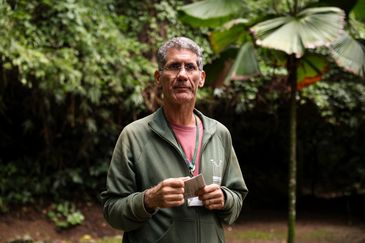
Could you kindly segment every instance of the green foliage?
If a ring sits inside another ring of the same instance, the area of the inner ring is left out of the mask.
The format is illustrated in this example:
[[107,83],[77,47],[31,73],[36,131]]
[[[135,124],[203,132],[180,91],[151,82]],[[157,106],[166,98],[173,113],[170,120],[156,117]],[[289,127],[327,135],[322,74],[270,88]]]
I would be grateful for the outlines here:
[[309,100],[315,103],[318,108],[321,115],[324,118],[330,123],[334,125],[345,125],[349,127],[355,128],[365,121],[365,97],[365,88],[363,80],[348,73],[345,73],[335,69],[336,68],[331,68],[324,78],[324,82],[319,82],[314,85],[302,90],[301,94],[302,98],[302,104]]
[[184,5],[186,1],[178,0],[161,1],[153,0],[149,0],[147,1],[120,1],[117,6],[118,12],[126,17],[125,22],[127,27],[126,32],[127,36],[140,41],[149,45],[149,56],[152,57],[157,52],[157,48],[167,39],[178,36],[186,36],[193,39],[203,48],[206,62],[210,62],[212,55],[212,51],[209,43],[205,35],[208,35],[209,29],[205,28],[195,29],[188,25],[181,22],[178,18],[178,9]]
[[195,2],[180,8],[183,14],[179,18],[193,26],[200,27],[204,26],[211,27],[215,27],[220,26],[226,22],[231,18],[241,12],[243,4],[240,0],[205,0],[201,1]]
[[157,48],[166,38],[179,35],[185,35],[195,39],[204,47],[206,60],[210,60],[211,52],[208,42],[201,31],[182,24],[177,18],[177,7],[183,5],[183,1],[102,1],[46,0],[34,1],[20,0],[18,1],[1,1],[0,9],[0,163],[1,184],[0,208],[5,211],[10,203],[24,204],[31,203],[40,198],[69,199],[73,197],[96,198],[104,186],[109,161],[118,135],[125,124],[149,112],[146,108],[152,109],[145,97],[154,96],[153,91],[148,89],[151,85],[155,68],[154,55]]
[[49,210],[48,211],[47,215],[56,226],[57,227],[61,229],[67,229],[74,226],[81,224],[84,220],[84,215],[78,210],[76,208],[74,204],[67,201],[65,202],[56,204],[52,204]]
[[[154,55],[159,45],[167,38],[182,35],[189,36],[203,46],[205,58],[208,64],[215,58],[207,38],[210,28],[196,29],[180,22],[177,10],[187,2],[181,0],[157,1],[86,1],[24,0],[10,1],[0,3],[0,211],[6,211],[10,204],[27,204],[43,198],[51,199],[96,198],[104,185],[109,161],[119,132],[127,123],[150,112],[155,107],[149,97],[157,95],[153,89]],[[227,125],[231,130],[236,150],[246,174],[246,179],[251,189],[250,198],[271,193],[270,199],[285,195],[283,189],[286,184],[287,108],[288,94],[282,66],[269,50],[261,48],[260,55],[266,66],[260,68],[264,76],[252,78],[215,89],[208,87],[199,92],[199,109]],[[300,143],[300,161],[305,161],[302,170],[303,178],[301,182],[304,188],[313,188],[314,193],[354,191],[364,192],[365,167],[361,164],[365,157],[363,150],[365,93],[363,82],[352,75],[332,69],[325,81],[301,91],[298,97],[300,104],[298,114],[305,114],[306,118],[299,119]],[[263,13],[274,14],[288,8],[285,1],[265,1],[246,1],[242,15],[251,19],[259,19]],[[214,80],[224,66],[224,62],[209,67],[208,78]],[[262,171],[266,171],[273,178],[269,186]],[[312,168],[319,168],[315,174]]]
[[[333,68],[326,76],[323,82],[319,82],[305,89],[301,93],[301,106],[309,108],[306,112],[307,118],[302,117],[300,123],[304,127],[301,132],[302,142],[306,147],[302,152],[304,157],[309,165],[305,170],[306,173],[313,173],[316,175],[309,180],[304,180],[307,185],[313,188],[312,193],[319,194],[322,192],[336,192],[343,195],[348,193],[363,194],[365,186],[365,168],[362,162],[365,154],[362,147],[364,142],[365,106],[365,86],[363,80],[353,75]],[[321,118],[321,123],[317,120],[316,116]]]
[[[113,2],[95,1],[55,1],[51,0],[31,1],[5,1],[0,6],[0,29],[1,33],[0,44],[1,69],[0,81],[2,89],[0,95],[1,136],[0,149],[2,155],[5,184],[2,188],[3,205],[9,202],[22,203],[31,202],[33,198],[42,195],[60,197],[58,191],[74,185],[82,189],[94,189],[100,182],[106,172],[106,166],[102,166],[98,163],[107,163],[121,124],[129,121],[140,112],[144,110],[144,104],[140,94],[142,89],[150,79],[153,66],[143,55],[146,50],[146,45],[126,36],[123,32],[125,27],[124,16],[118,15],[113,9]],[[6,173],[7,169],[12,172],[13,179]]]
[[[142,55],[147,46],[123,35],[124,17],[114,13],[112,4],[99,1],[92,4],[88,1],[25,1],[5,2],[0,6],[2,14],[0,24],[1,37],[0,44],[1,68],[1,88],[0,98],[2,140],[0,146],[3,163],[2,201],[5,206],[8,202],[23,203],[31,202],[36,197],[43,195],[58,197],[65,197],[68,193],[64,189],[73,185],[85,190],[99,186],[107,168],[99,164],[106,163],[112,151],[113,144],[120,129],[120,124],[129,120],[145,108],[140,94],[145,84],[149,81],[154,66]],[[134,111],[130,116],[125,114],[129,111]],[[60,195],[58,191],[65,191],[64,195]]]
[[[14,164],[7,164],[0,166],[0,212],[8,212],[8,202],[17,202],[22,204],[34,202],[33,201],[32,193],[28,190],[29,188],[23,186],[33,180],[28,176],[32,175],[26,173],[30,171],[23,171]],[[34,179],[32,185],[35,186],[33,193],[36,193],[38,184]],[[14,178],[18,178],[15,181]]]
[[[300,91],[298,95],[298,180],[299,196],[311,194],[316,196],[331,195],[342,196],[349,194],[364,194],[365,182],[365,168],[362,162],[365,157],[363,148],[364,140],[365,110],[365,85],[362,79],[349,73],[344,72],[339,69],[331,68],[324,80]],[[287,132],[289,91],[284,81],[286,76],[274,74],[242,81],[231,82],[230,86],[226,86],[203,93],[198,105],[206,113],[227,125],[232,134],[235,149],[240,160],[242,170],[247,172],[244,177],[252,189],[249,196],[256,203],[270,204],[269,200],[278,202],[286,200],[287,170],[286,154],[288,153],[287,146],[289,141]],[[267,175],[270,175],[270,183],[267,183]],[[262,194],[266,195],[263,199]]]

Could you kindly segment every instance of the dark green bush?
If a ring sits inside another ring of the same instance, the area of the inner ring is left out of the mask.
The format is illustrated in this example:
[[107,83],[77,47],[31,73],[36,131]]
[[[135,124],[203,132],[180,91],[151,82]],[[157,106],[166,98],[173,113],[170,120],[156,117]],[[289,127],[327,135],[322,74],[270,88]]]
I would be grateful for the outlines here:
[[[31,203],[37,200],[96,199],[105,182],[106,172],[115,142],[122,128],[131,121],[147,114],[158,106],[154,97],[157,93],[153,86],[153,73],[155,68],[154,53],[158,45],[167,38],[178,35],[190,36],[203,46],[207,63],[214,59],[205,34],[210,30],[192,29],[178,21],[176,9],[186,1],[123,1],[25,0],[11,1],[0,1],[0,209],[5,210],[10,203]],[[300,189],[302,193],[323,194],[364,193],[364,132],[365,83],[353,76],[332,68],[325,80],[302,90],[298,98],[299,164]],[[284,76],[269,76],[234,82],[229,86],[210,88],[223,65],[211,63],[208,67],[208,86],[199,93],[199,109],[227,125],[232,134],[236,151],[250,191],[249,197],[257,201],[280,200],[286,197],[287,187],[288,111],[288,92]]]

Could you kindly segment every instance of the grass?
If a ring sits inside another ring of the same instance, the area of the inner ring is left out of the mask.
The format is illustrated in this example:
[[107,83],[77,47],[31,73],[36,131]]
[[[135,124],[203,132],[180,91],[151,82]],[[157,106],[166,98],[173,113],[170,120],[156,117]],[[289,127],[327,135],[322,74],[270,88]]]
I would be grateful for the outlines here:
[[109,237],[105,237],[97,239],[92,238],[90,235],[85,235],[80,239],[80,243],[120,243],[122,241],[122,237],[121,235]]
[[[296,237],[296,241],[304,243],[313,243],[317,242],[328,243],[344,243],[342,242],[353,243],[364,242],[362,237],[359,236],[363,234],[364,225],[356,230],[350,230],[350,227],[331,227],[323,225],[312,225],[308,227],[297,228]],[[261,225],[255,228],[229,227],[225,228],[225,237],[227,243],[251,242],[270,243],[286,243],[287,231],[285,227],[271,227],[273,226],[265,227]],[[122,240],[122,235],[118,235],[99,238],[86,234],[80,237],[78,241],[73,241],[63,240],[60,242],[69,243],[73,242],[86,243],[120,243]],[[45,241],[33,240],[30,235],[24,235],[13,240],[6,242],[11,243],[49,243],[50,241]]]
[[332,232],[326,229],[317,229],[315,230],[314,230],[302,235],[302,237],[304,240],[313,241],[325,240],[328,241],[333,240],[337,237],[335,237],[336,233],[334,232]]
[[272,230],[268,231],[260,230],[252,230],[238,231],[234,231],[226,230],[225,232],[225,236],[227,240],[236,240],[234,241],[241,240],[251,240],[272,241],[281,241],[286,239],[286,231],[282,231]]
[[[265,230],[246,230],[242,231],[238,230],[232,230],[231,228],[225,229],[226,242],[249,242],[253,241],[264,242],[286,242],[286,237],[287,233],[286,229],[277,230],[271,229],[269,231]],[[298,233],[297,237],[301,238],[301,242],[338,242],[339,238],[337,234],[333,230],[327,229],[312,229],[311,231]],[[105,237],[98,239],[94,239],[88,235],[84,235],[80,240],[80,243],[120,243],[122,239],[122,236]]]
[[[225,237],[228,242],[286,242],[287,237],[287,233],[286,229],[279,229],[261,230],[255,229],[239,231],[241,230],[233,230],[229,228],[225,230]],[[309,229],[311,230],[300,231],[296,233],[296,238],[302,242],[355,242],[349,239],[343,232],[332,229],[321,228]],[[348,239],[350,241],[345,241]]]

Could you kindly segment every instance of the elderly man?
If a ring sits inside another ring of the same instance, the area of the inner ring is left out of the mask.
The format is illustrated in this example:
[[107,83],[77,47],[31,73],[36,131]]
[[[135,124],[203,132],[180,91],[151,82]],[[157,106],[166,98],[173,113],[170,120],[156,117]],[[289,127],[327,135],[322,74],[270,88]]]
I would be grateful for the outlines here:
[[[196,242],[207,243],[224,242],[223,223],[232,224],[239,216],[244,198],[248,192],[233,148],[230,134],[226,127],[217,121],[205,116],[195,108],[197,90],[204,85],[206,75],[203,69],[202,49],[193,41],[185,37],[176,37],[163,44],[157,52],[158,68],[154,75],[157,84],[163,91],[163,105],[154,113],[130,124],[123,129],[116,144],[107,177],[107,188],[101,195],[105,217],[111,226],[124,231],[123,242],[164,242],[168,243],[181,242]],[[186,195],[187,183],[197,188],[193,195]],[[188,181],[193,176],[197,181]]]

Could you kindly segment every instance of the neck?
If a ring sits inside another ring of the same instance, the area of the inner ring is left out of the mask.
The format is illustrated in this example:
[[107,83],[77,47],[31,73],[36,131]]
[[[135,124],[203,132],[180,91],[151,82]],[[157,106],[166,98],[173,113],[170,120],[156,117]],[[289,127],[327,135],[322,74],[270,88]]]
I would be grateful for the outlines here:
[[179,106],[175,107],[170,107],[165,105],[164,107],[163,105],[163,110],[166,118],[168,122],[173,124],[187,126],[193,126],[195,125],[194,112],[193,114],[194,108],[195,107],[183,107]]

